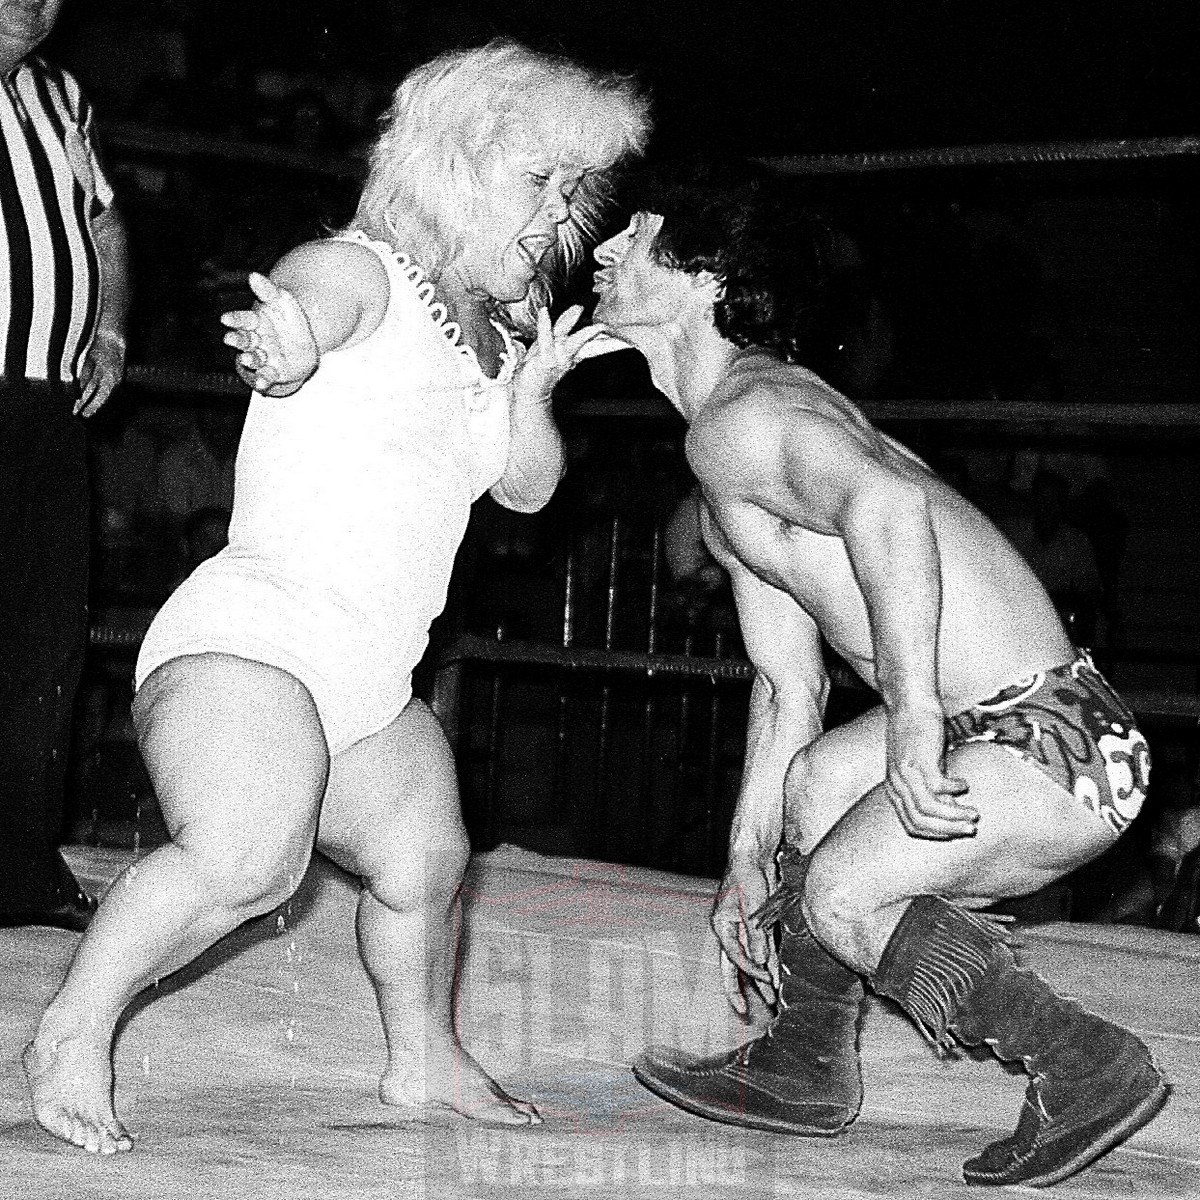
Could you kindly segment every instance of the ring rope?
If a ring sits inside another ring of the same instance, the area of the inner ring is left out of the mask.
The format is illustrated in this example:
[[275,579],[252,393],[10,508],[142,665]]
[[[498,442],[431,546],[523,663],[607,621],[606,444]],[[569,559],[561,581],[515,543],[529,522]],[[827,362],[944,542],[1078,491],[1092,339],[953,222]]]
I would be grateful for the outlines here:
[[[1010,422],[1028,424],[1056,424],[1060,421],[1077,433],[1082,425],[1122,427],[1200,427],[1200,404],[1180,402],[1096,403],[947,399],[943,400],[891,400],[855,402],[870,419],[877,422],[934,420],[941,419],[974,422]],[[613,418],[660,418],[674,416],[665,400],[585,400],[573,401],[560,415],[575,417]]]
[[213,371],[198,371],[176,364],[156,365],[131,365],[127,367],[124,379],[125,384],[141,387],[161,393],[203,393],[247,397],[250,391],[250,387],[232,373]]
[[[1200,153],[1200,138],[1188,136],[1154,138],[1056,141],[1041,143],[999,143],[860,153],[761,157],[758,161],[786,174],[854,174],[877,171],[973,166],[1103,162],[1188,156]],[[311,155],[285,146],[219,137],[188,130],[166,129],[129,122],[107,122],[104,130],[107,142],[126,151],[155,153],[173,157],[211,157],[272,167],[284,167],[342,179],[361,179],[365,165],[356,158],[333,155]]]
[[[471,662],[516,663],[535,666],[549,666],[571,671],[620,672],[642,673],[649,679],[657,676],[706,678],[715,684],[718,680],[748,682],[754,678],[755,669],[748,660],[699,657],[674,654],[582,649],[522,641],[500,641],[475,635],[462,635],[438,659],[439,670]],[[1122,698],[1132,711],[1143,717],[1200,721],[1200,696],[1158,691],[1122,691]],[[858,690],[867,686],[847,669],[834,665],[829,672],[834,686]]]
[[359,180],[365,173],[365,163],[356,158],[331,155],[313,155],[282,145],[216,136],[183,129],[168,129],[131,122],[105,121],[104,138],[106,144],[124,151],[147,152],[175,158],[205,157],[277,168],[285,168],[338,179]]
[[749,681],[754,677],[754,668],[746,660],[710,658],[673,654],[612,650],[585,649],[524,641],[501,641],[476,635],[467,634],[460,637],[438,658],[440,667],[462,662],[475,661],[519,663],[523,665],[552,666],[578,671],[621,672],[643,672],[651,678],[655,675],[705,677],[714,682],[718,680]]
[[[1116,426],[1200,427],[1200,405],[1180,402],[1118,404],[1027,401],[976,401],[940,400],[936,401],[887,401],[863,403],[860,407],[874,421],[915,421],[935,419],[951,419],[975,422],[1006,421],[1030,423],[1063,421],[1073,426],[1082,424]],[[217,394],[247,399],[251,390],[235,375],[222,372],[202,372],[176,365],[131,365],[126,372],[126,383],[167,395]],[[669,413],[664,402],[653,400],[613,401],[583,401],[572,403],[562,415],[581,417],[663,417]]]
[[[438,659],[438,672],[471,662],[505,663],[539,667],[551,667],[577,672],[642,674],[649,679],[657,677],[706,679],[710,682],[751,682],[756,671],[748,660],[612,650],[593,650],[524,641],[502,641],[471,634],[460,636]],[[1139,716],[1162,719],[1200,721],[1200,696],[1158,691],[1132,691],[1121,693],[1126,704]],[[89,644],[98,649],[121,652],[137,650],[143,638],[151,616],[148,612],[144,618],[127,625],[97,624],[89,630]],[[833,685],[860,691],[866,686],[847,670],[834,665],[830,672]]]
[[785,174],[845,174],[945,167],[1103,162],[1179,157],[1200,154],[1200,137],[1165,137],[1155,138],[1088,141],[1063,141],[1027,144],[997,143],[924,149],[802,156],[776,156],[760,158],[759,162]]

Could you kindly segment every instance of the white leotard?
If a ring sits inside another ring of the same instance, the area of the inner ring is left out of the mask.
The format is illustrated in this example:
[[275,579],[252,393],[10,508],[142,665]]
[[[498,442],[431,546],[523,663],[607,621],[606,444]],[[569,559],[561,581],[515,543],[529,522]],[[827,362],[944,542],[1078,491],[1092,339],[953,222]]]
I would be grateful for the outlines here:
[[425,651],[430,623],[444,606],[452,567],[474,500],[499,480],[507,463],[511,381],[522,351],[504,330],[506,349],[498,378],[488,379],[415,263],[357,232],[346,237],[374,249],[388,270],[389,304],[378,328],[360,343],[325,354],[314,376],[291,398],[252,397],[237,456],[234,505],[227,549],[198,567],[161,608],[144,640],[135,671],[136,687],[168,659],[205,652],[222,652],[280,667],[299,679],[313,696],[332,754],[387,726],[411,697],[411,673]]

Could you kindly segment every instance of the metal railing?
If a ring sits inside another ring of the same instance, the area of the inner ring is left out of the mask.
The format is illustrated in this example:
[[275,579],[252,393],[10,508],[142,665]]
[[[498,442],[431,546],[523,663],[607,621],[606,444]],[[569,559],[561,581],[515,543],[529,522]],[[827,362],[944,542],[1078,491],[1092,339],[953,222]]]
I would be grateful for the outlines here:
[[[708,875],[720,871],[742,760],[751,664],[718,633],[710,653],[697,653],[690,637],[681,652],[661,650],[662,532],[653,531],[649,579],[639,596],[629,595],[622,578],[627,546],[620,516],[610,522],[607,574],[596,588],[603,596],[603,645],[583,648],[575,643],[580,597],[573,555],[568,552],[563,577],[562,640],[558,644],[469,633],[458,635],[436,654],[429,699],[459,757],[468,820],[478,844],[489,847],[508,839],[539,848]],[[1146,726],[1190,739],[1200,726],[1200,694],[1125,689],[1122,696]],[[831,660],[830,724],[876,704],[874,694],[838,660]],[[613,641],[618,614],[635,604],[644,607],[645,648],[622,648]],[[532,814],[526,796],[531,791],[541,797]]]

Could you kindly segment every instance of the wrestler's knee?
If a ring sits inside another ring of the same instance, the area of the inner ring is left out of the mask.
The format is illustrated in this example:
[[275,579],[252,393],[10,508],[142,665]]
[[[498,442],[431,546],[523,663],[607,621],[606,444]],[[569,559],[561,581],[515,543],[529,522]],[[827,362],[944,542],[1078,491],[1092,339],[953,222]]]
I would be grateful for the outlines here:
[[176,841],[176,845],[187,855],[196,874],[214,905],[239,911],[245,919],[265,913],[289,899],[299,886],[309,865],[311,836],[272,837],[256,843],[241,845],[223,844],[212,836],[190,835],[185,831]]
[[835,954],[853,961],[881,905],[866,882],[840,852],[835,844],[823,843],[812,855],[805,884],[803,910],[808,925],[819,941]]
[[388,853],[381,854],[372,861],[363,875],[364,883],[379,901],[395,912],[409,912],[432,907],[449,907],[456,894],[470,857],[469,839],[460,820],[439,822],[437,829],[425,829],[423,838],[415,839],[410,829],[405,837],[400,830]]
[[821,801],[822,783],[828,786],[829,780],[823,780],[818,758],[810,746],[800,749],[793,758],[785,774],[784,791],[785,838],[792,845],[806,853],[810,853],[825,830],[818,816],[822,808]]

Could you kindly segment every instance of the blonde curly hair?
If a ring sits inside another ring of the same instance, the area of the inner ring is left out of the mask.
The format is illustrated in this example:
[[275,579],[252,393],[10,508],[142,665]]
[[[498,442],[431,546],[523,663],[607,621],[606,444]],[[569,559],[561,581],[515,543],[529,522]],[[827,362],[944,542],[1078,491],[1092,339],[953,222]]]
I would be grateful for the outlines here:
[[570,219],[558,226],[557,245],[544,257],[528,296],[517,305],[500,306],[503,315],[519,330],[532,330],[534,313],[549,301],[552,279],[568,272],[583,259],[611,195],[611,167],[644,149],[650,130],[649,100],[632,77],[594,70],[567,58],[538,52],[505,38],[480,47],[446,53],[413,70],[402,82],[381,121],[382,131],[371,153],[368,176],[351,226],[410,254],[435,282],[445,267],[463,251],[484,205],[492,166],[500,156],[537,154],[587,171],[572,199]]

